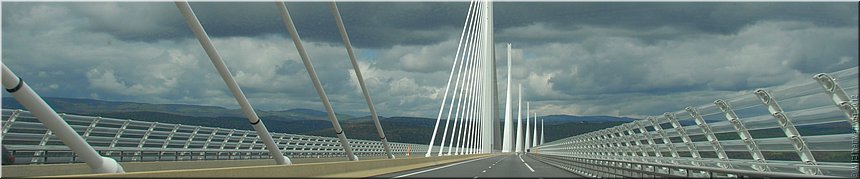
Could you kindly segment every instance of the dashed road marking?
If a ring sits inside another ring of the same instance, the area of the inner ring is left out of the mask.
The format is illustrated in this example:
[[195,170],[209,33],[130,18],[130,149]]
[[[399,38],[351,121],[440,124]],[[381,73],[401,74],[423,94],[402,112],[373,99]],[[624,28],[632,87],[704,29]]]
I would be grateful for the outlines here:
[[481,157],[483,158],[478,158],[461,162],[456,163],[439,167],[426,170],[424,170],[407,174],[402,175],[394,177],[392,178],[400,178],[418,174],[436,170],[452,166],[470,162],[480,160],[486,158]]

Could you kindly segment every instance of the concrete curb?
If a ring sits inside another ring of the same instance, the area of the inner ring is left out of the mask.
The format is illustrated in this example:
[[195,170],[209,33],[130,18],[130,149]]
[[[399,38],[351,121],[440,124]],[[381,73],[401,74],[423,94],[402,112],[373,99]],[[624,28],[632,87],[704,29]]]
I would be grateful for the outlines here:
[[366,177],[380,175],[400,171],[424,167],[454,162],[490,156],[486,154],[480,154],[478,155],[470,155],[450,156],[402,159],[386,159],[332,162],[303,164],[297,164],[285,166],[272,165],[214,168],[194,169],[130,172],[122,174],[92,174],[49,176],[46,178],[63,177]]

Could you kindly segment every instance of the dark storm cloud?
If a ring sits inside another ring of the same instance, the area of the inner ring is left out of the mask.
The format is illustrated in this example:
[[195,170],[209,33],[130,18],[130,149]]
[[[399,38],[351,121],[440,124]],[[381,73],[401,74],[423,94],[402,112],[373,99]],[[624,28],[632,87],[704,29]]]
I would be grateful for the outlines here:
[[[544,24],[554,29],[569,30],[576,30],[588,26],[595,26],[624,29],[633,29],[639,31],[651,31],[665,27],[675,28],[677,31],[661,33],[647,33],[613,34],[639,38],[647,42],[685,37],[691,34],[707,33],[718,34],[729,34],[736,33],[744,27],[760,21],[775,20],[809,21],[821,26],[840,27],[857,27],[857,3],[829,3],[767,2],[699,2],[693,3],[665,2],[616,3],[596,2],[501,2],[495,4],[496,32],[501,32],[508,28],[524,26],[532,24]],[[583,36],[541,37],[503,36],[497,36],[497,42],[511,42],[524,44],[541,43],[548,41],[566,42],[572,40],[580,40]]]
[[[799,81],[809,81],[812,74],[857,67],[857,3],[604,3],[582,2],[499,2],[494,5],[497,58],[504,59],[503,43],[514,43],[512,81],[523,84],[523,100],[532,101],[532,109],[547,114],[606,115],[640,116],[678,110],[685,106],[707,104],[714,100],[757,88],[769,88]],[[24,78],[43,96],[68,97],[159,103],[176,103],[239,108],[172,2],[3,2],[3,63]],[[468,2],[344,2],[338,4],[359,58],[358,62],[381,115],[435,117],[451,67],[468,6]],[[192,6],[233,74],[255,107],[264,110],[302,108],[323,109],[274,4],[270,2],[191,2]],[[338,112],[366,115],[367,110],[327,4],[322,2],[287,2],[289,9],[325,89]],[[498,61],[500,95],[505,90],[506,64]]]
[[[856,3],[805,3],[765,2],[755,3],[721,2],[699,3],[655,2],[645,3],[565,2],[497,2],[494,6],[496,32],[502,32],[508,29],[536,24],[543,24],[554,29],[565,30],[575,30],[588,26],[633,29],[640,31],[651,31],[667,26],[678,30],[660,33],[628,34],[612,34],[633,36],[648,41],[677,38],[693,33],[729,34],[738,32],[744,26],[765,20],[780,20],[809,21],[821,26],[857,26],[857,17],[845,15],[856,12]],[[342,2],[338,5],[353,42],[357,47],[386,48],[395,45],[421,45],[434,44],[456,36],[437,32],[461,29],[469,2]],[[172,2],[127,2],[110,4],[92,3],[61,3],[88,17],[93,25],[88,29],[109,33],[125,40],[137,40],[148,41],[186,37],[192,35]],[[215,2],[197,3],[191,2],[192,6],[209,34],[215,37],[244,36],[257,36],[263,34],[280,34],[286,36],[285,29],[274,2]],[[340,39],[327,3],[321,2],[288,2],[287,6],[303,39],[339,44]],[[554,37],[538,37],[506,36],[500,33],[496,42],[541,43],[548,41],[565,41],[581,39],[581,36]],[[123,7],[134,7],[131,12],[116,10]]]

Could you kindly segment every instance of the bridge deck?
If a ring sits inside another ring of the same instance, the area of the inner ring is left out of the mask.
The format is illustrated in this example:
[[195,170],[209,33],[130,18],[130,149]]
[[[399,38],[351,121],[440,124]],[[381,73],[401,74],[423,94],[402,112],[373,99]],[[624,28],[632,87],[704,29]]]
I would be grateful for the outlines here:
[[408,178],[415,177],[419,178],[434,177],[454,177],[461,178],[465,177],[480,178],[497,178],[502,177],[525,178],[554,178],[563,177],[567,178],[576,177],[582,177],[553,166],[551,166],[526,156],[521,156],[513,154],[507,154],[503,155],[498,155],[490,157],[476,159],[450,164],[428,167],[383,175],[374,177],[385,178]]
[[[253,160],[206,160],[184,161],[170,161],[148,162],[120,162],[124,168],[126,172],[160,171],[165,170],[193,169],[231,167],[254,166],[260,166],[273,165],[276,163],[271,159],[255,159]],[[2,177],[25,177],[48,176],[83,174],[90,174],[91,172],[88,166],[84,163],[76,163],[72,164],[56,164],[34,165],[2,165]],[[292,161],[295,164],[303,164],[342,161],[347,161],[346,157],[332,157],[328,158],[293,158]],[[384,159],[384,156],[375,156],[362,158],[364,160]],[[398,155],[397,158],[407,158],[406,156]],[[419,156],[413,155],[408,158],[415,158]]]

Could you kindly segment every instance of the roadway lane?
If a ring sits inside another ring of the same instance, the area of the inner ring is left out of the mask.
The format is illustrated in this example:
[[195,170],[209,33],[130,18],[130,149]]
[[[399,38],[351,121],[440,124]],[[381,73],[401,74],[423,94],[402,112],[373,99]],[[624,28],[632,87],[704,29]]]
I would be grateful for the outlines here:
[[439,177],[476,178],[495,178],[504,177],[527,178],[535,178],[582,177],[533,159],[529,157],[512,154],[505,155],[499,155],[491,157],[435,166],[383,175],[374,177],[383,178],[416,178]]

